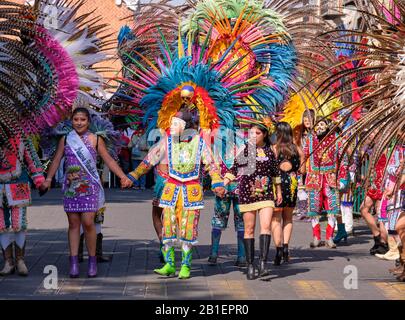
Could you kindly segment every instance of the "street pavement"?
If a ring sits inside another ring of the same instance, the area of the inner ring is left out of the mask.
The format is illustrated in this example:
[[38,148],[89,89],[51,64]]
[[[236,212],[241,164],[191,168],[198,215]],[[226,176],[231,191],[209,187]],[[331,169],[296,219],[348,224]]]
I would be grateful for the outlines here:
[[[62,197],[60,189],[54,189],[40,199],[34,190],[33,204],[28,211],[29,232],[27,237],[26,260],[30,273],[26,279],[17,275],[0,277],[0,299],[117,299],[121,300],[134,299],[216,300],[221,299],[283,299],[306,300],[364,299],[371,300],[396,299],[405,300],[405,283],[399,283],[387,271],[394,263],[371,257],[369,251],[373,239],[361,219],[355,219],[355,235],[348,238],[348,245],[341,245],[336,249],[319,248],[315,249],[308,248],[311,237],[311,227],[309,222],[295,222],[291,247],[291,263],[275,267],[271,264],[271,275],[267,278],[248,281],[243,270],[233,266],[236,256],[236,237],[231,216],[229,227],[222,235],[219,257],[217,266],[209,266],[207,262],[210,244],[210,222],[214,204],[212,195],[206,196],[206,207],[201,214],[199,229],[199,243],[194,250],[191,279],[181,281],[176,277],[166,278],[153,274],[153,269],[160,266],[158,255],[159,246],[151,220],[152,191],[106,189],[107,211],[103,228],[105,253],[113,256],[111,262],[98,264],[99,276],[93,279],[86,278],[87,256],[81,266],[81,276],[77,279],[69,279],[68,271],[67,219],[62,206]],[[180,262],[180,250],[176,249],[176,262],[179,270]],[[270,262],[275,254],[273,242],[270,251]],[[258,229],[256,235],[256,256],[258,256]]]

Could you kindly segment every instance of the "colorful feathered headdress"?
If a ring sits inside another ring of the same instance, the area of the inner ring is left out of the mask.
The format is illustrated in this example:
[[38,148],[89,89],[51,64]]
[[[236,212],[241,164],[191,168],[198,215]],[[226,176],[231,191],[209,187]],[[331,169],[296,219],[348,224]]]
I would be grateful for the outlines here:
[[[190,86],[195,91],[191,102],[199,111],[201,129],[215,129],[221,126],[234,129],[240,121],[260,120],[265,116],[275,113],[288,94],[288,88],[293,79],[296,61],[296,54],[289,35],[283,23],[283,17],[264,5],[262,1],[229,1],[207,0],[197,2],[185,11],[186,18],[178,17],[176,25],[172,20],[172,32],[168,31],[168,22],[157,19],[152,9],[161,10],[159,5],[144,6],[145,10],[140,13],[134,18],[138,21],[154,21],[154,25],[142,26],[148,30],[154,30],[155,37],[144,38],[149,42],[153,40],[159,46],[159,50],[152,56],[149,51],[144,55],[141,36],[137,37],[139,48],[133,47],[124,54],[129,60],[125,68],[126,77],[122,82],[128,87],[124,95],[131,96],[134,108],[144,112],[144,122],[150,130],[156,127],[167,130],[172,116],[182,106],[181,91],[184,86]],[[167,40],[174,35],[178,36],[176,42]]]
[[82,95],[88,96],[101,88],[102,81],[93,65],[106,57],[100,52],[106,43],[97,35],[103,31],[104,26],[93,19],[89,18],[90,14],[77,15],[77,11],[83,5],[85,1],[73,1],[69,3],[61,0],[51,2],[45,1],[36,1],[34,7],[12,3],[7,1],[1,2],[0,13],[5,23],[0,32],[1,36],[0,45],[2,53],[1,67],[4,71],[2,79],[3,85],[0,89],[0,143],[11,151],[8,139],[13,136],[23,136],[37,134],[46,128],[55,125],[69,115],[76,98]]
[[[226,72],[226,79],[237,88],[246,87],[250,89],[235,93],[240,101],[237,107],[242,119],[260,119],[264,116],[277,112],[279,107],[287,96],[289,86],[292,82],[297,60],[296,51],[292,43],[290,35],[284,23],[284,17],[261,1],[234,0],[230,1],[216,0],[196,1],[195,9],[190,11],[188,17],[182,21],[183,31],[189,42],[195,41],[201,44],[205,43],[208,48],[208,56],[219,71]],[[229,70],[235,63],[237,67]]]
[[[171,116],[182,106],[181,89],[185,86],[192,86],[194,93],[191,104],[199,110],[202,128],[234,129],[256,123],[273,131],[274,123],[290,93],[299,91],[308,82],[311,87],[317,86],[319,78],[312,75],[326,70],[326,65],[336,60],[335,53],[317,38],[317,32],[329,30],[330,26],[316,14],[318,8],[314,6],[296,6],[287,1],[226,0],[204,0],[200,1],[188,1],[186,5],[170,6],[167,1],[143,5],[141,11],[135,13],[134,20],[141,22],[130,29],[124,28],[120,37],[123,49],[124,75],[117,96],[129,102],[133,107],[124,111],[130,114],[132,123],[139,123],[139,117],[143,116],[143,124],[150,129],[158,128],[167,129]],[[306,21],[307,17],[311,19],[311,28]],[[148,50],[148,44],[157,49]]]
[[281,121],[284,121],[290,124],[292,128],[296,128],[298,126],[302,124],[302,117],[305,110],[311,109],[315,111],[316,118],[319,119],[325,118],[330,120],[334,120],[335,111],[341,109],[343,106],[342,102],[337,98],[332,97],[324,95],[320,95],[317,93],[311,93],[306,90],[302,90],[301,92],[293,94],[285,105],[284,107],[283,114]]
[[43,104],[33,119],[36,124],[36,128],[40,129],[49,126],[53,126],[68,116],[76,99],[93,101],[92,95],[102,94],[104,84],[98,68],[93,66],[107,59],[107,55],[103,52],[108,44],[102,37],[107,25],[98,23],[98,16],[92,16],[88,13],[77,15],[78,10],[84,5],[84,1],[76,0],[68,4],[62,0],[55,0],[51,6],[45,1],[36,1],[39,12],[37,20],[37,30],[45,35],[41,37],[34,37],[35,45],[48,63],[54,67],[55,72],[52,76],[58,81],[54,85],[53,100],[45,95],[42,100]]
[[[355,91],[361,93],[361,99],[344,105],[340,110],[345,112],[340,122],[341,128],[349,121],[352,113],[360,106],[362,107],[362,115],[358,121],[347,126],[343,133],[347,138],[344,144],[343,153],[350,147],[353,151],[360,151],[367,146],[373,146],[373,151],[370,156],[369,169],[368,174],[372,174],[373,169],[379,158],[390,146],[403,144],[405,140],[405,35],[405,5],[403,1],[397,0],[392,0],[392,14],[383,7],[380,1],[370,0],[364,4],[356,2],[366,28],[365,30],[352,29],[331,31],[320,38],[328,39],[328,45],[334,48],[348,45],[354,53],[331,67],[337,70],[352,61],[364,61],[364,63],[346,68],[323,79],[321,90],[339,90],[341,96],[350,95]],[[352,82],[353,78],[365,80],[366,85],[355,88],[347,85],[348,81]],[[352,41],[352,36],[356,36],[356,40]],[[369,81],[371,76],[374,81]]]

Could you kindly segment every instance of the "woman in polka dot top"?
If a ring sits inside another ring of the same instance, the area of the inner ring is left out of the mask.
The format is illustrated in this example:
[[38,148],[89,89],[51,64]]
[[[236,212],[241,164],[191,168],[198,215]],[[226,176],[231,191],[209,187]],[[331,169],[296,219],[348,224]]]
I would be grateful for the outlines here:
[[240,211],[242,212],[245,227],[244,242],[248,266],[247,279],[251,280],[256,278],[254,263],[254,233],[256,221],[256,213],[259,212],[261,230],[260,239],[260,255],[258,276],[265,276],[269,274],[266,264],[270,242],[271,224],[274,204],[273,182],[276,186],[276,204],[282,203],[281,183],[279,165],[275,153],[270,144],[268,131],[264,127],[257,125],[252,125],[249,134],[249,140],[237,154],[233,167],[226,173],[224,183],[227,184],[238,178]]

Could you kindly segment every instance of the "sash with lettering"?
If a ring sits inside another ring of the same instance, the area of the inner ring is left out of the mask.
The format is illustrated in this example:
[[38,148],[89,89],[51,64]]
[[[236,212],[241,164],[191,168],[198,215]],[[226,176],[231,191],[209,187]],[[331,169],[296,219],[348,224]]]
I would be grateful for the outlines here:
[[71,147],[72,151],[83,167],[90,176],[99,186],[98,212],[105,210],[105,201],[104,190],[97,170],[96,163],[93,158],[90,152],[80,137],[76,132],[77,131],[72,130],[67,136],[66,143]]

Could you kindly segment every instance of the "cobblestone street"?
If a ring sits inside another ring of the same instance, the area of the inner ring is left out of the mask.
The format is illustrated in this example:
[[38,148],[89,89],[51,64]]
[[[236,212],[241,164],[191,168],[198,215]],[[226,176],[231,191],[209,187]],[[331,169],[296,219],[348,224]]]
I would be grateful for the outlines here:
[[[206,208],[202,211],[199,230],[199,243],[194,250],[191,279],[163,278],[153,273],[153,269],[159,266],[158,253],[159,247],[151,221],[151,201],[152,195],[151,191],[122,190],[106,189],[107,209],[105,223],[103,228],[105,253],[114,255],[110,263],[98,264],[99,276],[94,279],[86,278],[87,256],[81,266],[81,277],[77,279],[69,279],[68,274],[67,220],[63,210],[60,190],[53,190],[42,199],[34,192],[33,206],[28,210],[29,228],[26,252],[26,261],[30,271],[28,278],[23,278],[16,275],[0,278],[0,298],[5,299],[219,299],[399,299],[405,299],[405,283],[399,283],[387,271],[394,263],[371,257],[368,251],[372,244],[372,237],[361,220],[355,220],[355,236],[349,238],[348,245],[342,245],[335,249],[320,248],[316,249],[309,248],[311,233],[310,224],[306,222],[295,222],[291,247],[291,264],[276,267],[271,264],[271,275],[263,281],[259,280],[247,281],[244,273],[233,265],[236,255],[236,237],[232,227],[223,233],[218,266],[209,266],[207,262],[210,242],[210,221],[213,208],[213,196],[207,196]],[[43,270],[48,265],[57,266],[58,276],[58,289],[45,289],[44,280],[47,275]],[[344,273],[346,266],[355,266],[358,273],[358,288],[350,290],[344,289],[344,279],[349,275]],[[274,246],[272,242],[269,261],[274,258]],[[176,260],[179,266],[180,253],[177,249]]]

